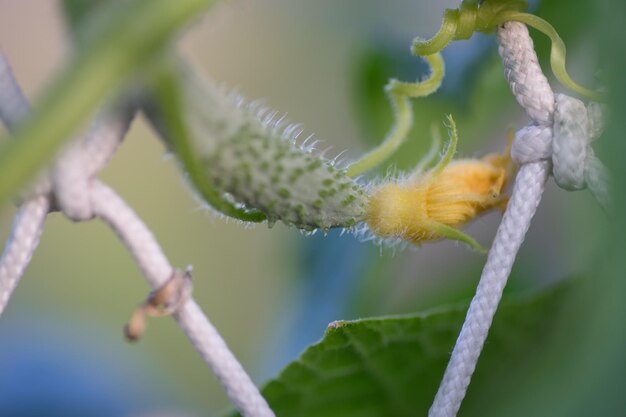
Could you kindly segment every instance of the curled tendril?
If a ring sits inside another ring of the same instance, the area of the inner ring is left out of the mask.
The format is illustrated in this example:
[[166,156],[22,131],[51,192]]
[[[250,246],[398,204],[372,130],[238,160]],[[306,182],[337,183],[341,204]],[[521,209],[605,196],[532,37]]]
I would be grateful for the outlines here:
[[604,101],[601,93],[582,86],[571,79],[565,67],[566,47],[563,41],[553,26],[546,21],[534,15],[527,13],[527,1],[521,0],[486,0],[479,4],[478,0],[464,0],[459,9],[446,9],[442,24],[438,32],[430,40],[415,39],[412,48],[414,54],[423,56],[439,52],[453,40],[469,39],[474,32],[488,33],[492,31],[498,26],[508,21],[517,21],[528,25],[548,36],[551,41],[551,51],[550,60],[552,71],[559,82],[567,88],[589,99],[596,101]]
[[373,150],[366,154],[350,166],[347,171],[347,175],[351,177],[357,176],[376,166],[391,156],[406,139],[413,124],[413,112],[410,98],[424,97],[433,93],[440,87],[445,71],[445,67],[442,55],[437,52],[423,57],[431,67],[431,75],[422,81],[413,83],[403,82],[393,79],[388,84],[385,89],[393,107],[395,120],[391,129],[383,143]]

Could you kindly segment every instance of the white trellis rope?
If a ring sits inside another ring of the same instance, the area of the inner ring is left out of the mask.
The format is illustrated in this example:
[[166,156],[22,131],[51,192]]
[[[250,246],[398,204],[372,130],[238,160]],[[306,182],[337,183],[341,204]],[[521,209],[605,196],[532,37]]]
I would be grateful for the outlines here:
[[[38,245],[48,211],[50,207],[50,199],[46,196],[38,196],[25,201],[19,209],[14,221],[12,231],[0,260],[0,315],[3,313],[10,298]],[[17,84],[8,61],[0,50],[0,119],[12,133],[19,124],[30,113],[30,107],[26,98]]]
[[43,226],[49,209],[49,199],[42,196],[29,200],[21,206],[15,218],[12,231],[0,261],[0,315],[2,314],[12,293],[17,285],[38,245],[41,234],[43,230]]
[[521,167],[516,179],[511,199],[493,243],[476,292],[469,309],[463,326],[453,351],[442,381],[429,413],[429,417],[455,417],[466,392],[489,330],[494,315],[497,308],[518,250],[523,241],[544,189],[544,184],[549,172],[549,163],[541,161],[527,164]]
[[[94,178],[97,172],[104,167],[123,139],[135,114],[134,107],[127,106],[114,109],[95,122],[84,141],[78,140],[67,146],[54,162],[49,174],[39,180],[33,189],[28,190],[14,223],[13,231],[0,261],[0,315],[30,260],[39,240],[47,214],[50,209],[58,209],[73,221],[83,221],[99,217],[116,232],[135,260],[152,287],[157,290],[172,276],[174,269],[166,258],[151,232],[127,204],[111,189]],[[189,298],[174,312],[174,317],[208,366],[222,384],[235,407],[246,417],[273,417],[274,413],[215,328],[193,299]],[[0,51],[0,118],[10,130],[14,129],[29,112],[29,106],[12,74],[7,60]]]
[[507,22],[498,29],[497,35],[505,76],[518,103],[523,107],[534,123],[517,132],[512,150],[512,157],[521,167],[516,178],[511,198],[493,243],[475,295],[467,312],[466,319],[456,343],[438,391],[429,412],[429,417],[454,417],[458,412],[475,368],[516,256],[540,201],[548,175],[552,171],[558,184],[567,189],[583,189],[586,185],[605,208],[608,200],[607,171],[591,151],[590,142],[598,136],[601,129],[596,107],[587,108],[578,100],[562,95],[555,96],[538,63],[532,40],[525,25],[518,22]]
[[[275,416],[267,403],[219,334],[194,300],[190,299],[175,313],[174,317],[212,371],[224,387],[231,401],[244,416],[265,417]],[[98,182],[94,182],[90,194],[91,201],[95,215],[107,223],[118,235],[138,264],[152,287],[156,289],[161,287],[171,276],[174,270],[163,253],[150,231],[138,217],[113,190]]]
[[29,105],[13,75],[11,68],[8,61],[0,49],[0,120],[2,120],[11,132],[16,128],[18,123],[28,115],[30,111]]

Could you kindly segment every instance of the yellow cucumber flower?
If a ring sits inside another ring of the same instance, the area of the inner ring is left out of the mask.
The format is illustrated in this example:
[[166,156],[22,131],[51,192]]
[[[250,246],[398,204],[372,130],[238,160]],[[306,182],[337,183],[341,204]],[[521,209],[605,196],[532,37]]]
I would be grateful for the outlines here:
[[407,180],[386,183],[377,188],[370,197],[366,220],[371,231],[378,236],[385,238],[399,238],[417,245],[423,242],[444,238],[462,241],[475,249],[485,251],[476,241],[457,228],[488,210],[495,208],[504,209],[508,198],[502,194],[510,174],[510,159],[507,155],[491,154],[479,159],[467,159],[451,160],[456,150],[457,136],[455,123],[450,116],[450,141],[444,154],[435,167],[428,170],[423,169],[430,161],[424,161]]

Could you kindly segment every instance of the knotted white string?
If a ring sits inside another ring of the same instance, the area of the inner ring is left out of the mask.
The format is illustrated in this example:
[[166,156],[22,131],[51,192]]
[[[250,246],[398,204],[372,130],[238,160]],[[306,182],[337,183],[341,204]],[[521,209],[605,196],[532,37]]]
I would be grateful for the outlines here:
[[497,36],[506,78],[516,99],[533,121],[532,125],[526,127],[517,132],[512,149],[512,156],[521,166],[516,178],[510,201],[494,240],[475,295],[470,306],[438,391],[429,412],[429,417],[455,417],[465,396],[514,261],[542,196],[546,179],[551,171],[560,186],[567,189],[581,189],[587,186],[602,205],[606,207],[608,192],[606,171],[591,149],[590,144],[601,132],[597,108],[591,107],[587,108],[578,100],[562,95],[555,96],[538,63],[532,41],[524,24],[517,22],[508,22],[498,29]]
[[588,188],[602,207],[607,210],[609,203],[609,176],[605,167],[595,155],[591,146],[592,142],[600,136],[602,129],[601,111],[595,102],[586,107],[582,101],[562,94],[556,94],[555,99],[554,121],[552,126],[542,126],[532,125],[524,128],[517,132],[511,151],[512,158],[520,165],[541,160],[548,160],[552,162],[552,174],[557,184],[562,188],[568,190],[580,190]]
[[[123,139],[135,114],[134,106],[124,105],[106,112],[95,122],[84,140],[76,140],[65,148],[53,163],[49,173],[37,181],[35,186],[27,190],[22,197],[23,202],[14,223],[13,230],[0,262],[0,316],[37,246],[47,214],[50,209],[60,210],[72,221],[84,221],[99,217],[116,232],[139,266],[147,280],[154,289],[159,289],[175,272],[149,229],[133,211],[114,191],[97,180],[95,176],[107,163]],[[273,417],[274,413],[214,327],[193,299],[189,298],[174,312],[174,317],[208,366],[222,384],[235,407],[246,417]],[[28,114],[29,106],[13,76],[6,58],[0,52],[0,118],[12,132]]]

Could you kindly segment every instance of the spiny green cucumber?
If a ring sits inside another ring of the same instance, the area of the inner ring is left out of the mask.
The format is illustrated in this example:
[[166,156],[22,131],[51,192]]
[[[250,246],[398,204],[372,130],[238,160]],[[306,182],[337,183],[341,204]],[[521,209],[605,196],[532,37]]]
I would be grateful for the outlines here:
[[[180,119],[181,125],[174,136],[171,128],[165,136],[187,171],[195,173],[190,179],[202,195],[218,195],[221,201],[208,202],[224,213],[249,221],[246,212],[241,216],[231,214],[229,207],[239,210],[257,210],[257,221],[266,218],[270,225],[277,221],[308,231],[320,229],[325,231],[333,227],[350,227],[364,219],[368,197],[362,186],[348,176],[344,167],[314,151],[313,146],[297,142],[301,129],[296,125],[287,125],[277,114],[255,102],[247,103],[241,96],[200,77],[197,72],[179,64],[176,68]],[[147,114],[159,128],[159,116],[148,109]],[[170,94],[166,105],[170,107],[172,99]]]

